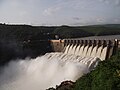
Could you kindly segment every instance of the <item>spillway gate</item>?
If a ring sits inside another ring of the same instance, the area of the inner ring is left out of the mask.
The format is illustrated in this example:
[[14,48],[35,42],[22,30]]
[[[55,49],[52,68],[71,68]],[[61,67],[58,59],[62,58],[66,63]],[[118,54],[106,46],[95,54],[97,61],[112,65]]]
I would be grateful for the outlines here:
[[78,55],[82,57],[98,57],[101,61],[104,60],[105,60],[111,57],[116,51],[120,45],[119,40],[115,39],[109,40],[98,39],[100,40],[93,39],[95,40],[91,39],[92,40],[88,39],[81,38],[79,39],[73,39],[53,40],[50,41],[52,46],[53,51],[58,52],[62,52],[68,54],[73,54]]

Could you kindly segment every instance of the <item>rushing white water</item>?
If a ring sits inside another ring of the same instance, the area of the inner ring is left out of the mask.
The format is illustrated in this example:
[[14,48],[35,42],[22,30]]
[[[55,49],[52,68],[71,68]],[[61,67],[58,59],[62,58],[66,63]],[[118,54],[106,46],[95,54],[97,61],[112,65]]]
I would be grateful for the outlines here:
[[95,57],[97,52],[98,46],[95,46],[92,51],[91,56],[91,57]]
[[69,54],[75,54],[76,49],[77,45],[74,45],[71,51],[70,50],[71,53]]
[[92,48],[93,50],[93,45],[89,47],[86,57],[90,57],[91,56]]
[[105,56],[107,55],[107,52],[106,52],[108,48],[109,47],[104,47],[101,53],[100,59],[103,60],[105,60]]
[[67,45],[65,48],[64,54],[65,52],[67,54],[70,47],[70,45]]
[[88,46],[82,45],[70,45],[70,44],[65,46],[63,53],[61,52],[62,53],[55,52],[57,53],[47,53],[44,55],[35,59],[25,58],[27,59],[23,60],[10,61],[7,66],[0,68],[0,90],[44,90],[50,87],[55,87],[55,86],[60,84],[63,81],[70,80],[75,81],[84,74],[88,73],[89,72],[94,69],[100,60],[100,59],[104,61],[107,54],[107,49],[108,47],[99,46],[95,45],[97,46],[90,45],[92,46],[86,45]]
[[72,45],[74,44],[70,45],[69,51],[68,49],[69,54],[72,54],[74,45]]
[[[97,51],[96,56],[97,57],[101,57],[101,53],[102,53],[103,46],[100,46]],[[106,51],[107,51],[107,50],[106,49]]]
[[79,45],[76,47],[75,54],[76,55],[78,55],[81,45]]
[[80,51],[79,49],[78,55],[82,56],[84,48],[84,44],[82,47],[81,45]]
[[9,64],[3,68],[2,67],[2,71],[0,73],[0,90],[44,90],[50,87],[55,87],[55,86],[60,84],[62,81],[69,80],[75,81],[76,80],[84,74],[89,72],[89,71],[95,67],[99,60],[96,58],[85,58],[76,55],[72,55],[63,53],[48,53],[43,56],[39,57],[38,57],[35,59],[31,59],[27,58],[26,60],[18,60],[9,62]]
[[87,53],[88,49],[89,46],[87,45],[84,49],[83,53],[82,54],[83,57],[85,57]]

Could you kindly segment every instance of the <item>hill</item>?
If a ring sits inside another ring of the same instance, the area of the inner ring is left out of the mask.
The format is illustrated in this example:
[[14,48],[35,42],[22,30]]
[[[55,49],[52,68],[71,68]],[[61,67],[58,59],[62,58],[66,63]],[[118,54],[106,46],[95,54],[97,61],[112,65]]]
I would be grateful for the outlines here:
[[120,33],[120,24],[113,24],[101,25],[83,26],[64,26],[66,25],[60,26],[39,26],[21,25],[14,25],[0,24],[0,65],[12,59],[19,58],[24,58],[28,56],[31,57],[36,57],[41,54],[43,54],[47,52],[51,51],[51,47],[49,41],[51,39],[55,39],[55,35],[58,34],[61,39],[68,38],[76,38],[92,36],[109,35],[119,35]]
[[52,32],[55,34],[61,35],[59,36],[62,38],[77,38],[91,36],[96,36],[111,35],[119,35],[120,33],[120,24],[108,24],[104,25],[98,25],[84,26],[73,26],[75,27],[71,26],[64,26],[58,27]]

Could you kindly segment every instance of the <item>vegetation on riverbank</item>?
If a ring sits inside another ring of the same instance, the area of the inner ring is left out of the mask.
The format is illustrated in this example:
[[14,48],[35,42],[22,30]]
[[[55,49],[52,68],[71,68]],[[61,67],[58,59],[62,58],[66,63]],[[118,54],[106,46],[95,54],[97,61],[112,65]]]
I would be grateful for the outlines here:
[[86,75],[83,76],[77,80],[75,84],[73,89],[71,90],[120,90],[120,53],[119,51],[116,55],[109,59],[101,62],[99,64],[95,69],[95,70],[92,71]]

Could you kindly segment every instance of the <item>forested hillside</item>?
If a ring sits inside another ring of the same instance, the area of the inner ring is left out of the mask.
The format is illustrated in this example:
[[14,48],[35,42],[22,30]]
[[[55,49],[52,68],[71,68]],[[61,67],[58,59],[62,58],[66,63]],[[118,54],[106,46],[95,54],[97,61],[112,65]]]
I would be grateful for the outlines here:
[[49,41],[51,39],[55,39],[55,35],[58,35],[60,39],[69,38],[77,38],[90,36],[101,35],[116,35],[120,34],[120,24],[101,25],[83,26],[64,26],[66,25],[60,26],[39,26],[21,25],[14,25],[0,24],[0,64],[5,64],[3,63],[7,62],[12,59],[20,58],[24,58],[28,56],[31,57],[35,57],[37,56],[45,53],[51,51],[51,49]]
[[76,38],[89,36],[93,36],[97,35],[95,36],[106,35],[116,35],[120,34],[120,24],[116,24],[100,25],[84,26],[64,26],[66,25],[60,26],[38,26],[22,25],[12,25],[0,24],[0,39],[17,40],[21,41],[30,39],[33,40],[41,40],[50,39],[54,39],[54,35],[57,34],[62,38]]

